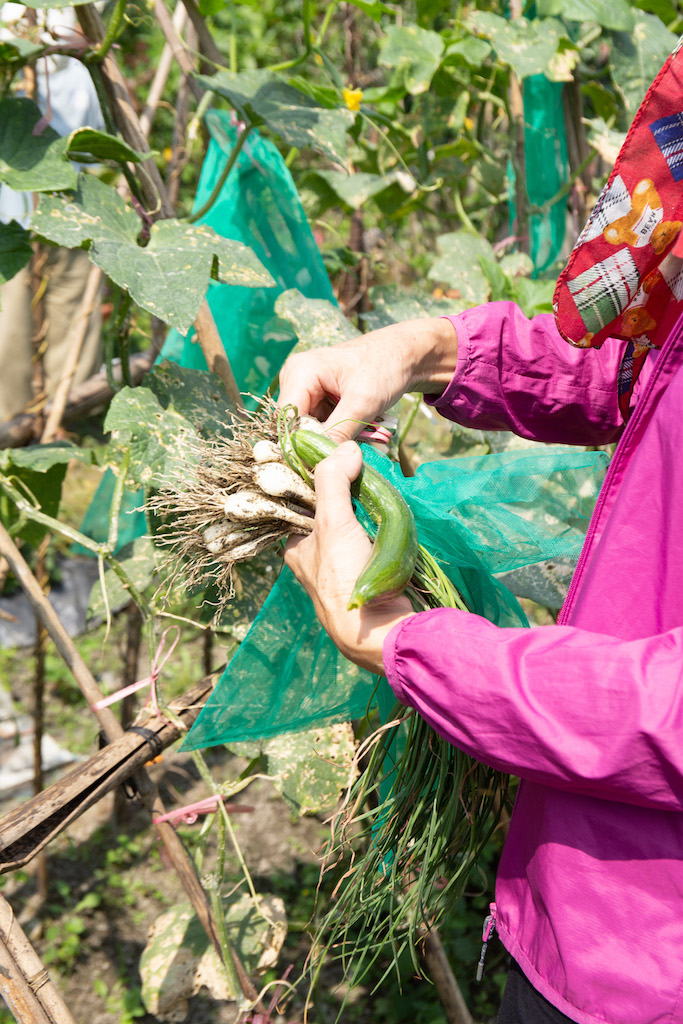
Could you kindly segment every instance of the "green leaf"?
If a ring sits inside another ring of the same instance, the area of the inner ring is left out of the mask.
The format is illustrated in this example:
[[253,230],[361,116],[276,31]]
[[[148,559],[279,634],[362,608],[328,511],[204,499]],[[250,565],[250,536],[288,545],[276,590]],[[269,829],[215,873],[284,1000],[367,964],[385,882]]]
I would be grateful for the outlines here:
[[629,32],[633,30],[634,20],[633,13],[627,0],[538,0],[537,7],[538,14],[542,17],[555,16],[571,21],[584,22],[593,22],[608,30]]
[[[6,449],[0,452],[0,473],[9,478],[17,488],[41,511],[54,518],[58,514],[62,486],[68,463],[74,458],[87,463],[93,463],[93,453],[79,448],[68,442],[55,442],[47,445],[35,445],[18,449]],[[28,521],[17,535],[33,547],[38,545],[47,531],[44,526]],[[14,527],[20,519],[14,504],[0,495],[0,517],[8,528]]]
[[9,40],[0,41],[0,67],[8,67],[13,73],[30,61],[35,60],[48,47],[44,44],[38,44],[22,38],[14,38]]
[[633,117],[644,97],[648,87],[677,42],[677,37],[664,26],[657,16],[651,14],[637,14],[632,34],[620,33],[614,34],[611,58],[612,76],[616,86],[623,98],[629,120]]
[[83,127],[75,130],[67,137],[67,145],[66,150],[70,157],[75,158],[81,154],[87,154],[99,160],[111,160],[119,162],[139,162],[148,155],[139,153],[116,137],[88,127]]
[[428,91],[432,79],[441,62],[445,47],[444,40],[438,33],[412,25],[389,27],[380,45],[380,63],[384,66],[398,69],[407,90],[412,94],[419,94]]
[[395,17],[397,12],[378,0],[347,0],[351,5],[359,9],[375,21],[380,22],[383,15],[387,14]]
[[464,303],[451,299],[435,298],[429,293],[418,288],[408,289],[401,285],[373,286],[371,293],[373,309],[364,315],[364,325],[367,330],[373,330],[407,320],[448,315],[462,311],[465,307]]
[[219,378],[204,371],[187,368],[170,361],[163,361],[144,377],[144,385],[152,391],[164,409],[172,409],[189,422],[197,432],[209,437],[223,436],[230,433],[226,421],[234,409]]
[[66,465],[73,459],[90,465],[95,461],[93,451],[80,448],[68,441],[57,441],[46,444],[35,445],[17,449],[7,449],[0,455],[0,468],[6,473],[9,466],[25,468],[37,473],[47,472],[57,465]]
[[[128,577],[139,592],[143,592],[154,579],[158,563],[158,553],[150,538],[141,537],[117,551],[117,559]],[[90,593],[87,615],[88,619],[105,617],[107,608],[116,610],[129,602],[130,594],[112,568],[106,568],[104,575],[104,581],[107,598],[106,603],[99,578],[94,584]]]
[[446,52],[446,57],[456,56],[460,57],[470,65],[479,68],[491,52],[491,45],[486,41],[475,36],[467,36],[448,45]]
[[[189,1000],[203,988],[208,989],[214,999],[223,1004],[241,998],[241,992],[233,992],[228,984],[226,971],[190,903],[180,902],[156,918],[150,930],[147,943],[140,957],[139,967],[142,984],[141,996],[148,1012],[167,1021],[184,1020],[189,1012]],[[273,895],[257,896],[258,907],[249,893],[236,893],[233,885],[228,892],[221,894],[227,939],[250,976],[275,966],[287,931],[286,913],[282,899]]]
[[226,0],[200,0],[199,5],[199,9],[202,16],[206,17],[214,15],[220,12],[226,5]]
[[343,202],[355,210],[360,208],[370,199],[396,182],[397,178],[395,173],[381,175],[362,172],[347,174],[337,171],[317,170],[316,174],[326,182],[336,195]]
[[249,248],[239,242],[223,238],[206,225],[191,225],[172,219],[159,221],[152,225],[148,245],[138,245],[138,235],[142,226],[137,214],[119,197],[115,190],[90,175],[79,175],[77,190],[61,196],[43,196],[32,218],[31,226],[38,233],[56,244],[72,248],[89,244],[91,260],[117,284],[126,289],[138,304],[174,327],[184,336],[192,324],[207,289],[215,257],[220,261],[218,277],[221,282],[251,287],[271,287],[275,282]]
[[435,260],[428,274],[429,279],[440,282],[449,289],[456,291],[459,299],[467,306],[473,306],[486,301],[490,293],[489,282],[479,262],[480,258],[495,260],[492,248],[485,239],[466,231],[459,231],[438,236],[437,243],[441,255]]
[[172,409],[165,409],[150,389],[142,385],[135,388],[124,388],[114,396],[105,419],[104,429],[111,432],[110,450],[115,462],[119,461],[116,454],[123,454],[130,448],[129,475],[131,482],[139,486],[157,486],[175,476],[183,477],[189,458],[189,443],[196,435],[195,429],[187,419]]
[[518,279],[515,285],[515,300],[528,318],[541,313],[552,313],[552,303],[556,282],[552,280],[542,280],[523,277]]
[[[267,758],[267,773],[276,789],[280,791],[296,815],[319,813],[333,807],[350,781],[350,769],[355,751],[353,731],[349,722],[316,729],[282,735],[248,745],[250,755],[255,757],[259,753]],[[242,744],[230,744],[230,749],[240,754]]]
[[32,254],[29,232],[14,220],[7,224],[0,224],[0,285],[14,277],[29,260]]
[[39,108],[33,101],[22,97],[8,97],[0,101],[0,181],[17,190],[36,191],[55,190],[73,187],[76,183],[76,172],[66,157],[67,140],[61,137],[48,124],[37,137],[33,135],[33,130],[42,116]]
[[346,132],[354,120],[354,115],[344,107],[332,110],[320,106],[310,97],[287,83],[273,72],[261,69],[237,73],[222,71],[210,77],[198,75],[197,79],[206,89],[215,91],[230,101],[245,121],[256,127],[265,124],[289,145],[300,149],[310,147],[335,163],[346,166]]
[[276,301],[275,308],[277,315],[290,324],[299,340],[294,351],[299,352],[322,346],[331,345],[358,336],[358,330],[342,313],[336,305],[327,300],[307,298],[295,288],[282,292]]
[[550,18],[529,20],[524,17],[511,21],[487,11],[476,11],[470,17],[468,23],[473,30],[491,40],[500,60],[505,64],[509,65],[520,79],[536,74],[544,73],[560,46],[560,41],[566,34],[561,22]]

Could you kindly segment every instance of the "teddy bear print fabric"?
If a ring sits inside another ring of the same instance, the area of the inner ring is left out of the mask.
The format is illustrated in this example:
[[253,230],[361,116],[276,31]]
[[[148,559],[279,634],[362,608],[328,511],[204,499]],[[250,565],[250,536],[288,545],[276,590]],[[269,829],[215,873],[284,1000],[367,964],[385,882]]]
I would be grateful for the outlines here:
[[683,309],[683,82],[683,38],[656,77],[637,113],[609,179],[557,285],[553,308],[560,333],[577,347],[599,347],[608,336],[628,341],[619,379],[619,402],[626,419],[634,383],[650,348],[660,348]]

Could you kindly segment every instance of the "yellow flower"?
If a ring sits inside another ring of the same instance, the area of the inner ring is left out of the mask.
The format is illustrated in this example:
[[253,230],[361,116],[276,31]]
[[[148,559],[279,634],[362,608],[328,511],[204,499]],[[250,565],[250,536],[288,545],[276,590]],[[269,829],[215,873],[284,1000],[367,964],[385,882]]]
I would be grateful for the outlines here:
[[470,132],[474,127],[474,123],[473,119],[469,117],[465,117],[464,122],[464,127]]
[[343,95],[345,103],[348,109],[356,113],[359,109],[362,98],[362,89],[353,89],[343,88]]
[[162,152],[163,160],[167,163],[171,161],[173,155],[171,147],[165,147]]
[[322,66],[323,64],[323,59],[320,53],[316,53],[314,58],[315,62],[318,66]]

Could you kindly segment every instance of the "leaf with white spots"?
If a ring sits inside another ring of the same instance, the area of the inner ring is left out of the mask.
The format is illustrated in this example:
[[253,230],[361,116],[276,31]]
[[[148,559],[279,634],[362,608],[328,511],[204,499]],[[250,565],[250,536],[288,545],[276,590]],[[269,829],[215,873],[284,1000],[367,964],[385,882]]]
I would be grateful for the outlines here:
[[158,399],[148,387],[139,386],[135,388],[123,388],[114,396],[105,419],[104,428],[112,434],[110,449],[116,463],[120,460],[120,456],[130,450],[129,475],[131,482],[139,486],[157,486],[174,476],[186,474],[189,455],[188,448],[190,440],[196,436],[196,431],[187,419],[172,409],[164,409]]
[[495,261],[495,257],[492,247],[484,238],[467,231],[459,231],[438,236],[437,243],[440,255],[433,263],[428,274],[429,279],[438,282],[454,293],[458,301],[467,307],[477,305],[488,300],[490,292],[490,284],[479,262],[480,258]]
[[224,70],[210,77],[198,75],[198,80],[206,89],[214,91],[228,99],[244,121],[256,127],[265,124],[289,145],[300,149],[311,148],[345,168],[346,163],[346,132],[355,120],[354,116],[346,107],[330,108],[321,106],[306,94],[290,85],[273,72],[263,69],[257,69],[236,73]]
[[547,72],[551,63],[561,46],[562,40],[566,40],[566,30],[560,21],[550,18],[528,20],[522,17],[511,21],[487,11],[476,11],[468,18],[468,25],[474,32],[484,36],[490,40],[500,60],[511,68],[520,79],[533,75]]
[[242,243],[224,238],[205,225],[191,225],[174,219],[160,220],[151,226],[147,245],[139,244],[143,222],[115,191],[91,175],[79,175],[76,189],[62,195],[43,196],[31,222],[34,231],[56,244],[68,247],[88,246],[91,260],[140,305],[185,335],[193,323],[207,289],[214,265],[218,261],[217,275],[222,282],[249,287],[271,287],[274,283],[272,277],[249,248]]
[[380,62],[383,66],[397,69],[408,92],[415,95],[427,91],[444,55],[445,42],[439,33],[413,25],[398,26],[393,25],[388,28],[380,46]]
[[335,304],[327,300],[308,298],[296,289],[289,289],[281,294],[276,301],[275,310],[278,316],[289,322],[299,340],[294,351],[299,352],[322,346],[333,345],[357,336],[359,331],[343,314]]

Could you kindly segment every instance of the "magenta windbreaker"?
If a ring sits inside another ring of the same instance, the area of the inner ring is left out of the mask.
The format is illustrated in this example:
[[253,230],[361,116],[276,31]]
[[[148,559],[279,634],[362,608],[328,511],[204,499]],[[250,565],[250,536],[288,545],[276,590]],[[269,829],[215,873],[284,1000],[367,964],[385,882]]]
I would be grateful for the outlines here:
[[652,352],[634,394],[634,410],[625,429],[618,412],[616,379],[623,343],[608,341],[601,350],[575,350],[560,338],[551,315],[527,320],[512,303],[493,303],[451,318],[458,335],[457,371],[436,406],[445,416],[471,427],[508,430],[545,442],[599,444],[619,440],[598,500],[577,569],[557,626],[502,629],[475,615],[448,609],[419,613],[395,628],[384,643],[387,677],[398,699],[416,708],[441,735],[481,761],[521,777],[521,782],[496,882],[496,927],[504,944],[536,989],[572,1020],[585,1024],[670,1024],[683,1021],[683,324],[680,320],[660,353]]

